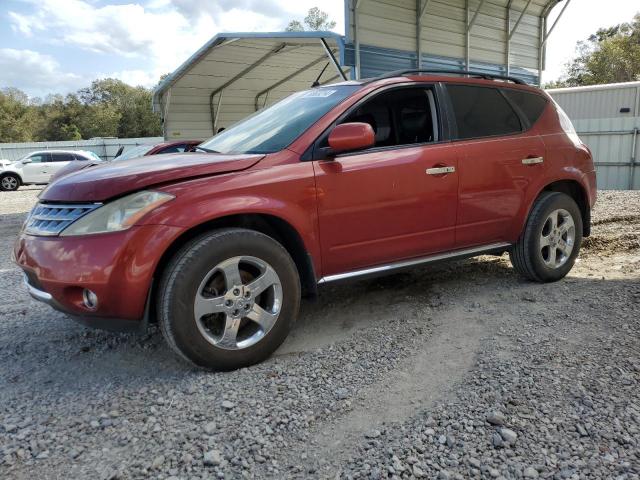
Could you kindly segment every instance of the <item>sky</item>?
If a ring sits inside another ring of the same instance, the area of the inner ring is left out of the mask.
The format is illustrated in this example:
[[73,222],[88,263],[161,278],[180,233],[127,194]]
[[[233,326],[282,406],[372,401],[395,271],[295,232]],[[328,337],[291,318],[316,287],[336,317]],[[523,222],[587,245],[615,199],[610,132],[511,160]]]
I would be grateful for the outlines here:
[[[329,13],[331,18],[337,22],[336,31],[344,34],[344,0],[133,0],[0,0],[0,87],[10,86],[19,88],[31,96],[44,96],[50,93],[66,93],[87,86],[96,78],[115,77],[133,85],[154,86],[162,74],[171,72],[216,33],[239,31],[282,31],[291,19],[303,19],[308,9],[316,5]],[[628,21],[640,10],[639,0],[573,0],[551,37],[548,46],[547,69],[543,76],[544,81],[556,79],[561,75],[564,64],[571,59],[577,41],[585,39],[598,28]],[[551,18],[559,13],[561,7],[556,7]]]

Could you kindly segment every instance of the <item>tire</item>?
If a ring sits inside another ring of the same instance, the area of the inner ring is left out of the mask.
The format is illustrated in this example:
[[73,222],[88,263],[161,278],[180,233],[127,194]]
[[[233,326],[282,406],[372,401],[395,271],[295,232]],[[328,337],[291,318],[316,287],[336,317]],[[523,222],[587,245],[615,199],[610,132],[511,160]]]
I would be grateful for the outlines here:
[[20,187],[22,183],[20,177],[15,174],[10,173],[0,176],[0,191],[16,191]]
[[581,213],[575,201],[566,194],[558,192],[543,192],[534,203],[521,236],[509,252],[511,262],[516,271],[531,281],[542,282],[553,282],[564,278],[572,268],[579,253],[582,241],[583,226]]
[[272,238],[256,231],[241,229],[229,229],[209,232],[187,243],[171,260],[161,280],[157,297],[157,308],[161,330],[170,347],[185,359],[198,366],[215,370],[233,370],[261,362],[274,352],[286,338],[298,315],[301,295],[300,279],[294,262],[283,246]]

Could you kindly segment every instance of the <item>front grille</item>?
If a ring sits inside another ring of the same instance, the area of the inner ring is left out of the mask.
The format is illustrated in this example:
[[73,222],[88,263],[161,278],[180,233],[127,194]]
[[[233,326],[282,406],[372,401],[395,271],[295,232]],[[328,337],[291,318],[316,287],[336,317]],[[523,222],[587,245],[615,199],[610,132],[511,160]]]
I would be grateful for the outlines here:
[[69,225],[102,205],[98,203],[94,204],[55,204],[39,203],[34,208],[29,215],[26,221],[25,228],[25,233],[32,235],[45,236],[55,236],[60,234]]

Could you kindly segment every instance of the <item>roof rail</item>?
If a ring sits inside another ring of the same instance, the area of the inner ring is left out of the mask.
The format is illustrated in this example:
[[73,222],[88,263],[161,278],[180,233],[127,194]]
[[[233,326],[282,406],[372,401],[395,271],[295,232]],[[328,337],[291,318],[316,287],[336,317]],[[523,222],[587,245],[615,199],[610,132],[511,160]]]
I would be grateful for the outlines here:
[[480,78],[490,80],[498,80],[509,81],[521,85],[526,85],[526,82],[514,77],[475,71],[459,70],[446,70],[414,69],[408,69],[404,70],[398,70],[389,72],[377,77],[370,79],[370,81],[396,77],[411,74],[421,74],[421,73],[438,75],[439,74],[468,76],[476,78]]

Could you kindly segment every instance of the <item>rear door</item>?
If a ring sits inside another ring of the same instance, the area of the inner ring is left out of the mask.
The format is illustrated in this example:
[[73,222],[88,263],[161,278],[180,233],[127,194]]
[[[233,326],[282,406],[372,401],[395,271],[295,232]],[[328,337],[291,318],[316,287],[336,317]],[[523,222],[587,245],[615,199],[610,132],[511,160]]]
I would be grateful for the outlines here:
[[[318,208],[323,270],[325,276],[429,254],[453,248],[458,188],[456,149],[449,143],[441,142],[442,138],[435,91],[431,86],[394,88],[374,95],[355,107],[338,123],[363,122],[371,124],[376,135],[376,146],[367,150],[347,153],[314,162],[318,200]],[[320,141],[319,150],[327,147]]]
[[501,87],[449,84],[447,88],[456,125],[455,142],[458,157],[459,175],[459,198],[456,234],[456,246],[460,248],[513,241],[514,224],[526,206],[527,190],[537,177],[544,175],[544,143],[530,128],[530,124],[507,97]]
[[61,153],[55,152],[50,154],[52,159],[46,165],[45,171],[46,173],[46,182],[50,181],[51,177],[71,162],[75,160],[75,157],[73,153]]

